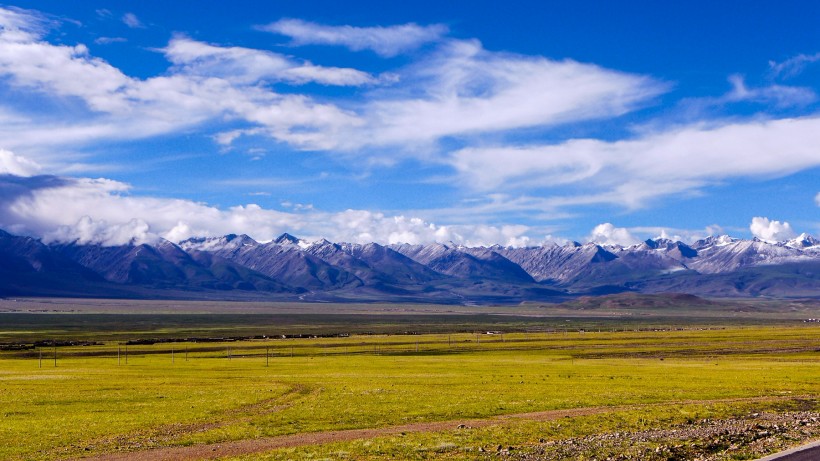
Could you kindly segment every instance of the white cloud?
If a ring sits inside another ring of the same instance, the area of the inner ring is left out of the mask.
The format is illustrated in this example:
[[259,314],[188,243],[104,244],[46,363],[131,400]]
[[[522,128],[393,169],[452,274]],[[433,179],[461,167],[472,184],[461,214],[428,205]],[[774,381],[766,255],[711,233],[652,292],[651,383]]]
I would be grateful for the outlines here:
[[451,242],[471,246],[499,244],[510,246],[524,246],[531,240],[525,235],[530,228],[521,225],[503,226],[481,225],[439,225],[416,217],[396,216],[385,216],[384,214],[365,210],[349,210],[329,216],[329,225],[324,233],[334,235],[341,241],[364,243],[371,242],[417,244],[435,242]]
[[476,190],[513,190],[518,189],[543,190],[562,185],[577,185],[582,192],[574,196],[553,200],[559,205],[606,203],[638,208],[657,197],[689,193],[714,182],[734,177],[781,176],[805,169],[820,166],[820,159],[814,147],[820,143],[820,117],[801,118],[732,123],[715,127],[693,125],[652,134],[630,140],[611,142],[589,139],[570,140],[559,144],[530,146],[466,148],[453,153],[449,160],[465,184]]
[[818,193],[815,197],[815,201],[819,207],[820,205],[820,192],[818,192]]
[[177,242],[191,236],[216,236],[231,233],[245,233],[261,241],[271,240],[285,231],[312,239],[323,237],[335,241],[357,242],[406,243],[453,242],[470,245],[488,245],[496,243],[520,246],[529,243],[527,226],[457,225],[439,225],[416,217],[392,216],[365,210],[349,210],[338,212],[326,212],[314,209],[312,205],[292,205],[293,211],[287,212],[265,209],[255,204],[250,204],[221,209],[202,203],[186,200],[129,195],[129,184],[107,179],[39,177],[26,181],[14,179],[7,184],[14,187],[3,187],[4,178],[0,177],[0,191],[6,196],[0,196],[0,229],[43,237],[48,241],[73,241],[111,245],[152,242],[161,237]]
[[149,225],[141,219],[132,219],[126,223],[110,225],[104,221],[94,221],[88,216],[82,216],[74,226],[61,226],[53,232],[47,232],[43,237],[44,242],[75,242],[79,244],[97,244],[105,246],[111,246],[131,244],[135,245],[155,243],[158,239],[156,235],[149,232]]
[[806,66],[815,62],[820,61],[820,52],[812,55],[800,54],[781,62],[769,61],[770,72],[777,77],[788,78],[793,77],[801,73]]
[[756,237],[762,240],[773,242],[784,241],[793,238],[797,235],[788,222],[782,222],[774,220],[770,220],[765,217],[754,217],[750,225],[750,232]]
[[757,88],[749,88],[741,75],[733,75],[728,79],[732,85],[732,91],[719,100],[719,102],[728,102],[749,101],[770,104],[781,108],[795,106],[804,106],[813,103],[818,99],[816,94],[811,88],[776,85],[778,84]]
[[18,156],[11,152],[0,148],[0,175],[12,175],[25,177],[37,174],[41,168],[37,163],[23,157]]
[[144,28],[145,26],[135,14],[128,12],[122,16],[122,22],[130,28]]
[[292,44],[297,46],[315,44],[344,46],[354,51],[371,50],[384,57],[391,57],[417,48],[427,43],[440,40],[448,31],[446,26],[438,24],[426,26],[420,26],[412,23],[386,27],[373,27],[331,26],[295,19],[284,19],[258,28],[263,30],[291,37]]
[[99,37],[94,40],[95,45],[96,44],[105,45],[115,43],[122,43],[127,42],[127,39],[122,37]]
[[[660,196],[694,193],[712,183],[739,176],[779,176],[820,165],[814,147],[820,143],[820,117],[690,125],[646,133],[621,141],[578,139],[547,145],[493,145],[489,142],[521,128],[548,129],[562,124],[617,116],[646,105],[669,87],[647,76],[624,73],[574,61],[487,51],[478,41],[446,39],[446,27],[409,25],[379,28],[330,27],[294,20],[282,20],[267,28],[276,30],[288,28],[295,43],[332,43],[363,49],[376,48],[382,54],[398,53],[434,41],[435,50],[396,72],[393,81],[355,69],[326,67],[265,50],[220,46],[177,36],[160,50],[171,64],[165,73],[145,79],[133,77],[92,54],[85,46],[54,45],[45,40],[49,22],[36,12],[0,7],[0,78],[9,97],[0,102],[0,145],[16,152],[51,152],[49,161],[34,157],[43,164],[58,163],[66,150],[110,139],[133,139],[178,132],[200,125],[224,131],[213,138],[228,148],[240,135],[266,137],[299,148],[368,155],[371,164],[388,164],[397,156],[416,155],[425,162],[451,165],[463,183],[487,196],[509,196],[501,203],[487,203],[470,210],[489,222],[510,208],[560,216],[560,209],[603,203],[639,207]],[[740,77],[733,77],[733,90],[724,98],[787,105],[816,96],[810,90],[776,85],[750,89]],[[276,92],[275,85],[308,83],[366,87],[354,98],[317,100],[299,92]],[[466,224],[441,231],[457,239],[510,242],[522,236],[491,226],[483,230]],[[142,218],[157,233],[210,232],[212,220],[178,219],[168,216],[158,220]],[[61,113],[35,114],[28,105],[15,112],[14,95],[42,97]],[[294,229],[320,228],[317,223],[303,222],[303,214],[269,215],[250,207],[229,216],[262,216],[299,224]],[[401,235],[432,235],[423,224],[385,224],[385,216],[371,219]],[[0,167],[16,174],[35,174],[37,170],[4,153]],[[85,214],[59,211],[49,225],[74,226]],[[453,137],[468,147],[452,153],[441,153],[438,143]],[[109,191],[105,200],[143,206],[144,200]],[[135,216],[91,216],[93,221],[122,226]],[[566,184],[573,190],[565,196],[542,194]],[[389,241],[392,237],[375,229],[366,232]],[[200,210],[214,217],[211,206]],[[323,32],[311,39],[306,31]],[[529,196],[512,197],[524,189]],[[199,210],[193,201],[184,206]],[[373,156],[391,155],[387,161]]]
[[117,69],[99,59],[89,56],[88,49],[84,45],[70,46],[56,46],[39,40],[42,33],[38,28],[41,23],[38,17],[19,12],[15,15],[9,15],[9,10],[3,10],[7,15],[0,15],[0,74],[10,78],[12,84],[21,88],[59,95],[82,98],[93,111],[109,111],[123,106],[123,91],[132,81]]
[[[322,137],[361,124],[356,115],[329,104],[316,103],[308,96],[297,94],[279,94],[258,83],[269,74],[252,64],[259,59],[270,64],[278,59],[276,54],[238,48],[220,48],[191,41],[172,41],[168,50],[169,58],[179,59],[180,67],[164,75],[143,80],[129,77],[103,60],[92,56],[84,45],[68,46],[51,44],[42,40],[42,22],[38,16],[23,11],[0,9],[0,74],[15,91],[28,91],[60,101],[60,123],[46,113],[41,121],[35,116],[18,118],[17,123],[0,125],[0,143],[18,150],[36,147],[75,145],[110,139],[135,139],[176,131],[214,119],[239,119],[263,129],[268,136],[298,146],[323,147],[322,139],[317,139],[317,131],[325,133]],[[294,82],[317,81],[328,84],[353,84],[367,79],[366,74],[350,69],[326,68],[282,59],[282,79]],[[186,51],[174,47],[188,44]]]
[[724,230],[720,225],[711,225],[701,229],[672,228],[661,226],[639,226],[626,228],[630,233],[637,238],[646,239],[668,239],[674,241],[679,241],[685,243],[692,243],[710,236],[726,234]]
[[640,240],[631,234],[629,230],[625,228],[619,228],[610,223],[604,223],[596,226],[592,231],[589,237],[589,241],[604,245],[615,245],[626,246],[635,244],[640,242]]
[[394,92],[376,91],[362,111],[362,116],[367,122],[367,135],[351,139],[364,139],[380,145],[427,143],[449,136],[474,136],[528,127],[547,127],[578,121],[618,116],[633,110],[664,91],[665,85],[646,77],[618,72],[569,60],[557,61],[544,58],[486,51],[478,41],[449,41],[432,57],[421,61],[400,76],[404,86]]
[[355,69],[317,66],[307,62],[300,62],[276,53],[260,50],[238,47],[220,47],[179,36],[172,39],[163,51],[168,60],[174,64],[181,73],[206,77],[216,77],[241,84],[252,84],[262,80],[284,81],[299,84],[310,82],[331,85],[356,86],[376,82],[374,78],[367,73]]
[[[301,149],[358,152],[369,146],[394,147],[392,156],[426,152],[416,147],[433,143],[450,136],[478,136],[529,127],[548,127],[581,120],[616,116],[634,109],[665,90],[665,86],[649,78],[612,71],[588,64],[486,51],[477,41],[449,41],[440,43],[438,52],[395,74],[376,77],[356,69],[321,66],[267,51],[238,47],[221,47],[177,36],[162,51],[172,65],[165,74],[145,79],[132,77],[90,53],[86,46],[55,45],[43,40],[42,21],[32,13],[2,9],[0,35],[0,74],[15,91],[33,93],[59,102],[61,114],[28,115],[16,123],[0,125],[0,144],[21,152],[87,144],[109,139],[138,139],[182,130],[212,121],[239,121],[217,140],[228,146],[239,134],[263,135]],[[352,86],[380,83],[359,101],[319,102],[302,93],[277,93],[270,87],[275,84],[302,84],[308,82]]]
[[0,7],[0,31],[5,38],[12,41],[19,41],[30,40],[42,36],[49,26],[49,21],[42,15],[35,11],[12,7],[8,8],[4,8]]

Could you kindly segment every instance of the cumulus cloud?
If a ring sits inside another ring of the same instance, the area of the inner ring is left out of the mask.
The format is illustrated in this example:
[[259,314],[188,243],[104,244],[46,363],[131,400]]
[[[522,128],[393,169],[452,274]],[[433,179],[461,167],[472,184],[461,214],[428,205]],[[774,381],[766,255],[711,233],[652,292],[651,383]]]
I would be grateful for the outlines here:
[[797,235],[788,222],[782,222],[770,219],[766,217],[754,217],[750,225],[750,230],[753,236],[765,241],[774,242],[784,241],[793,238]]
[[820,205],[820,192],[818,192],[818,193],[815,197],[815,201],[819,207]]
[[0,175],[12,175],[25,177],[37,174],[41,168],[37,163],[6,150],[0,148]]
[[344,46],[354,51],[371,50],[384,57],[391,57],[417,48],[427,43],[440,40],[449,30],[446,26],[439,24],[424,26],[411,23],[386,27],[379,26],[375,27],[333,26],[319,24],[296,19],[284,19],[258,28],[262,30],[286,36],[291,38],[291,44],[296,46],[317,44]]
[[633,236],[627,228],[619,228],[610,223],[604,223],[596,226],[592,231],[589,238],[589,241],[604,245],[617,245],[626,246],[635,244],[641,241],[634,236]]
[[476,190],[520,189],[541,190],[563,185],[576,185],[586,193],[567,199],[564,204],[588,204],[599,203],[616,204],[632,208],[644,206],[650,200],[658,197],[691,192],[716,181],[735,177],[780,176],[820,165],[820,158],[814,148],[820,141],[820,118],[809,117],[762,121],[740,122],[711,127],[698,124],[644,135],[635,139],[611,142],[591,139],[577,139],[551,145],[467,148],[454,152],[449,160],[466,185]]
[[451,242],[472,246],[499,244],[507,246],[525,246],[531,241],[526,234],[529,230],[528,226],[516,225],[493,226],[489,225],[438,225],[416,217],[396,216],[386,216],[381,213],[364,210],[348,210],[330,215],[325,233],[336,236],[343,241],[363,243],[370,242],[417,244],[435,242]]

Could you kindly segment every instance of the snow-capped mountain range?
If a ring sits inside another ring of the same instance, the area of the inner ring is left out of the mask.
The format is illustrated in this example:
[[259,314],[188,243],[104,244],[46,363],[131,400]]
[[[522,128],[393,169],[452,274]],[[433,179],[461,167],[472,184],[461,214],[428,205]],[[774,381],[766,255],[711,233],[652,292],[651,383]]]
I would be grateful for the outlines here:
[[467,247],[455,244],[395,245],[336,243],[325,240],[306,241],[285,233],[271,242],[258,242],[245,235],[189,239],[177,244],[166,241],[149,244],[107,247],[74,243],[45,243],[29,237],[19,237],[0,231],[0,277],[0,295],[34,295],[262,298],[325,301],[402,301],[451,303],[474,302],[518,302],[526,300],[560,301],[580,295],[633,291],[651,293],[670,291],[710,296],[820,297],[820,241],[806,234],[784,242],[738,239],[727,236],[710,237],[691,244],[660,238],[627,247],[589,243],[548,244],[535,247]]

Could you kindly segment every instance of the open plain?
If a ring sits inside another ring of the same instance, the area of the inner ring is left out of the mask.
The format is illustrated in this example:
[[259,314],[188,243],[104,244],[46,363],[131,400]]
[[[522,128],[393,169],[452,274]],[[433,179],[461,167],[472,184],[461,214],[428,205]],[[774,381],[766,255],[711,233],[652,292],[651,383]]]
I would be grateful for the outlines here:
[[820,438],[820,324],[806,321],[816,315],[816,306],[810,302],[773,314],[770,301],[738,302],[685,310],[651,298],[613,298],[590,304],[504,307],[237,304],[222,306],[186,302],[175,307],[138,301],[4,300],[0,320],[0,420],[0,458],[14,460],[95,459],[499,459],[750,459]]

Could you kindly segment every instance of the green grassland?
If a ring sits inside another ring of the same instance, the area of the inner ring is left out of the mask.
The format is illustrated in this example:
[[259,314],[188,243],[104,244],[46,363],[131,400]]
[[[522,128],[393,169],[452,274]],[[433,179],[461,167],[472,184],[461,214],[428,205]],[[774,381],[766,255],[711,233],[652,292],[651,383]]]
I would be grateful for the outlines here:
[[[753,412],[820,411],[820,325],[788,321],[776,326],[718,324],[708,327],[697,321],[675,329],[649,326],[662,321],[638,323],[590,320],[584,329],[566,326],[566,319],[540,320],[540,325],[565,326],[536,330],[520,316],[501,325],[515,324],[527,331],[447,333],[448,320],[432,333],[411,335],[356,334],[356,324],[347,322],[353,334],[347,337],[282,339],[271,338],[220,342],[170,342],[128,346],[126,358],[127,321],[102,332],[99,345],[0,351],[0,459],[66,459],[168,446],[182,446],[338,430],[389,427],[425,422],[471,420],[547,410],[606,407],[611,409],[599,414],[582,414],[558,421],[506,419],[480,427],[390,434],[370,438],[287,448],[245,455],[245,459],[470,459],[490,456],[477,447],[513,444],[521,454],[550,442],[605,432],[667,428],[705,418],[737,417]],[[4,323],[5,341],[30,341],[43,334],[38,324],[30,328]],[[81,330],[62,330],[50,319],[49,338],[77,336]],[[209,330],[201,326],[177,325],[167,335]],[[158,333],[154,326],[137,325],[130,337]],[[454,330],[475,326],[461,319]],[[82,333],[84,339],[94,339],[93,328]]]

